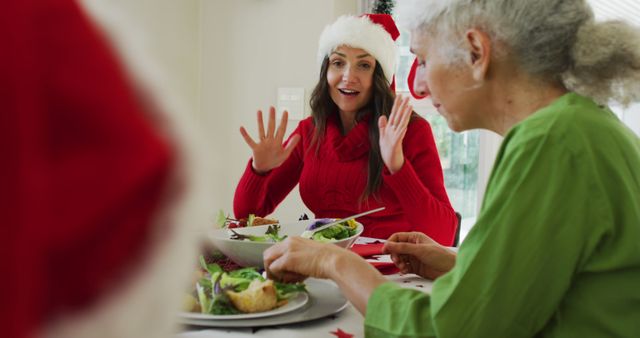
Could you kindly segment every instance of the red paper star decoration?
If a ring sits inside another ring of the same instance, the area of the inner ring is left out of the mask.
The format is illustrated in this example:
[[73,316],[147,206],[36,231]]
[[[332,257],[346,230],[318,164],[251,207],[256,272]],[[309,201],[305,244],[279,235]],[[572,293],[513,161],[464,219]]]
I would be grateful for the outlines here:
[[334,332],[329,332],[332,334],[338,337],[339,338],[352,338],[355,336],[351,334],[345,332],[340,329],[338,329],[338,330]]

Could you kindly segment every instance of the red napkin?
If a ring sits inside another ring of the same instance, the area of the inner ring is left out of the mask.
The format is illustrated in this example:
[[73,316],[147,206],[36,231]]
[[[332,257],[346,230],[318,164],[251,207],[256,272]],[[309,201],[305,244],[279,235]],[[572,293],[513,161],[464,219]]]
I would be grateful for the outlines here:
[[339,338],[351,338],[355,336],[353,335],[341,330],[341,329],[338,328],[337,331],[335,331],[329,332]]
[[[375,243],[363,244],[354,244],[351,248],[351,250],[361,256],[367,258],[376,255],[383,255],[382,249],[385,243],[381,242],[373,242]],[[399,272],[399,270],[394,263],[390,262],[385,262],[367,261],[377,269],[383,274],[387,275],[392,274]],[[374,257],[369,259],[375,259]]]
[[354,244],[350,249],[362,257],[369,257],[375,255],[381,255],[383,254],[382,250],[385,243],[379,242],[364,244]]

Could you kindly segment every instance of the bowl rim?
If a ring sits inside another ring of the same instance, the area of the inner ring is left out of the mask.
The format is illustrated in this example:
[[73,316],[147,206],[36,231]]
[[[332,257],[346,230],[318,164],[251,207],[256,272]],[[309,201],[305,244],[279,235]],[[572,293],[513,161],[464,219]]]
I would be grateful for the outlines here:
[[[238,242],[247,243],[251,243],[255,245],[261,245],[270,246],[279,242],[258,242],[243,240],[236,240],[229,238],[229,228],[215,228],[208,232],[208,236],[211,240],[216,241],[220,241],[238,243]],[[337,240],[329,243],[336,243],[346,241],[351,239],[356,238],[362,234],[364,230],[364,225],[357,221],[355,221],[357,225],[356,234],[343,239]],[[248,227],[234,228],[230,229],[251,229],[262,228],[266,229],[267,227],[276,223],[268,224]],[[308,220],[302,220],[291,222],[281,222],[276,224],[290,224],[297,223],[305,221],[314,221],[318,219],[310,219]],[[224,236],[216,236],[216,234],[224,234]],[[291,235],[294,236],[301,236],[302,234],[297,235]]]

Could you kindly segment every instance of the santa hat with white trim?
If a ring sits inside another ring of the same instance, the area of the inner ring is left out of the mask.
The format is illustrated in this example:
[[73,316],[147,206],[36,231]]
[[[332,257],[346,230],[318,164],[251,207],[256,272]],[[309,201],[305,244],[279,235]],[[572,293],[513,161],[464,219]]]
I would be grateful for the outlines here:
[[395,86],[394,77],[396,65],[396,46],[394,41],[397,39],[400,33],[392,17],[387,14],[365,14],[361,16],[343,16],[339,18],[333,23],[325,27],[320,37],[317,57],[319,65],[338,47],[342,45],[363,49],[373,56],[380,65],[387,80],[393,90]]

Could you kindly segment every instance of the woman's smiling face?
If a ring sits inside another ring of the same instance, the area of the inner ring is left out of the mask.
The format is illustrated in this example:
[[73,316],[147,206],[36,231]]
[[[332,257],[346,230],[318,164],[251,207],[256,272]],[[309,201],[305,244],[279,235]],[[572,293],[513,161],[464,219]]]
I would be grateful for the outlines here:
[[329,87],[330,96],[334,102],[342,112],[349,113],[355,113],[368,104],[372,96],[372,92],[373,76],[376,64],[376,59],[363,49],[344,46],[339,46],[329,56],[329,60],[327,72],[327,80]]

